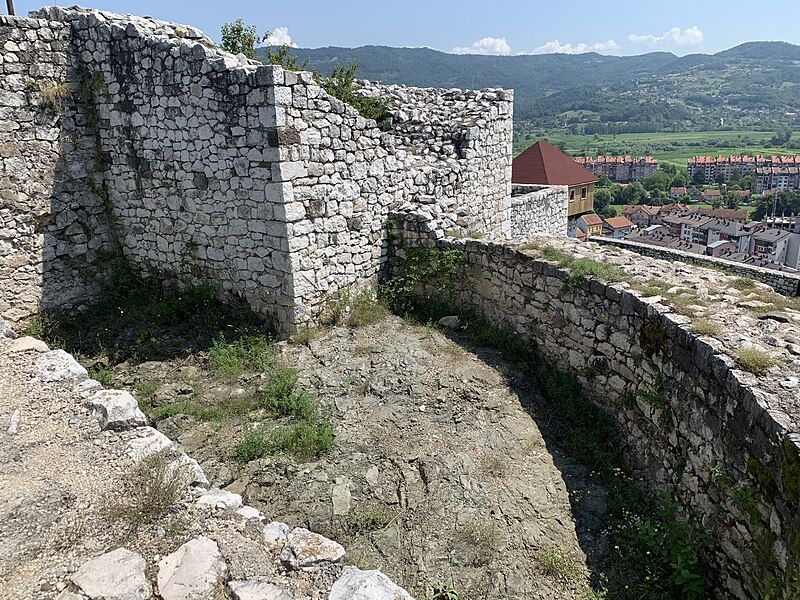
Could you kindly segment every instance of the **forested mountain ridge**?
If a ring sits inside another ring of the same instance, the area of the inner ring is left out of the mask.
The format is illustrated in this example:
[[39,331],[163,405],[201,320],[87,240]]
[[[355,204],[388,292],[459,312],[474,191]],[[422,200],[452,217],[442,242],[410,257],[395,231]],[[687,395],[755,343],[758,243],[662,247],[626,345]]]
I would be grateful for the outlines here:
[[665,51],[633,56],[607,56],[594,53],[503,56],[457,55],[424,48],[394,48],[382,46],[343,48],[292,49],[290,53],[322,72],[329,72],[336,63],[358,62],[359,77],[414,86],[475,88],[503,87],[516,89],[515,119],[538,128],[557,128],[580,133],[703,129],[728,125],[747,127],[769,120],[772,126],[792,123],[794,111],[800,111],[800,47],[784,42],[749,42],[712,55],[696,54],[679,57]]

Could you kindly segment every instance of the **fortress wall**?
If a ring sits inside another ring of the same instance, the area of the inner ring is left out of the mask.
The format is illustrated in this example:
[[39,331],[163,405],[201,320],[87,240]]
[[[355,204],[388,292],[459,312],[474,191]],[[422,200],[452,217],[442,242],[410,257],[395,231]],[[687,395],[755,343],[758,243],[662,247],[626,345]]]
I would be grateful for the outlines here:
[[[109,223],[124,255],[144,273],[189,284],[212,282],[224,295],[243,297],[257,311],[272,317],[286,331],[317,316],[347,288],[373,283],[386,257],[385,225],[389,210],[405,205],[424,206],[441,230],[473,230],[495,237],[508,234],[513,92],[502,90],[463,91],[404,88],[374,84],[361,89],[390,99],[397,125],[385,133],[353,108],[329,96],[308,72],[293,72],[222,52],[197,29],[149,19],[78,8],[47,8],[32,15],[49,21],[62,35],[62,61],[69,64],[74,80],[70,101],[79,104],[76,115],[85,115],[81,131],[92,160],[84,172],[67,172],[68,185],[91,189]],[[53,135],[64,134],[63,123],[53,123]],[[36,179],[46,186],[53,179],[41,172]]]
[[[538,251],[517,243],[435,239],[423,219],[410,217],[400,220],[406,244],[462,252],[467,265],[449,301],[458,306],[476,309],[495,325],[514,332],[535,344],[545,358],[578,378],[593,401],[608,410],[617,421],[625,443],[624,454],[634,476],[678,499],[697,516],[715,541],[724,589],[718,590],[719,597],[761,598],[769,585],[794,578],[800,571],[800,432],[797,416],[797,373],[800,368],[800,312],[787,310],[785,319],[757,318],[739,303],[752,296],[764,298],[761,290],[737,293],[731,277],[716,272],[653,260],[630,252],[558,238],[532,238],[532,247],[554,246],[564,252],[617,264],[642,282],[655,280],[712,295],[724,329],[715,337],[696,334],[688,317],[673,312],[659,296],[648,298],[625,283],[608,284],[594,278],[574,283],[567,270],[543,259]],[[752,346],[772,355],[777,364],[759,377],[739,368],[735,359],[738,349]]]
[[40,308],[74,308],[91,299],[96,290],[99,271],[96,261],[99,252],[114,249],[102,195],[93,187],[93,140],[84,128],[85,114],[75,106],[74,97],[79,91],[68,57],[68,29],[61,24],[42,20],[0,16],[0,316],[15,323],[36,314]]
[[636,242],[630,240],[601,237],[595,237],[594,240],[602,244],[607,244],[627,249],[650,257],[671,260],[677,260],[687,263],[723,269],[727,272],[757,280],[770,286],[778,292],[787,296],[800,296],[800,274],[780,271],[760,267],[753,265],[685,251]]
[[71,49],[82,84],[91,91],[88,103],[96,115],[89,127],[95,131],[101,161],[98,174],[125,258],[146,273],[191,284],[210,282],[225,296],[241,296],[257,311],[281,322],[289,317],[294,300],[284,211],[288,199],[286,170],[281,168],[280,129],[282,125],[273,94],[281,69],[257,64],[220,52],[196,29],[151,20],[78,9],[44,9],[48,17],[69,23]]

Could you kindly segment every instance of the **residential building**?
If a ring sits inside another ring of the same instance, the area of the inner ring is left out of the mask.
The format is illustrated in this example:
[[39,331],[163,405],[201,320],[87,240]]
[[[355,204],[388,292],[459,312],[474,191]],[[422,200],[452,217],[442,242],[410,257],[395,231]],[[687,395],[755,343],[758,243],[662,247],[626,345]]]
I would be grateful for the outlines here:
[[756,171],[756,175],[754,181],[753,191],[757,194],[762,194],[768,190],[778,191],[789,190],[796,190],[800,189],[800,166],[775,166],[771,167],[759,167]]
[[698,226],[695,230],[693,236],[693,240],[697,243],[709,246],[719,241],[729,241],[733,247],[733,252],[739,252],[746,253],[750,247],[751,231],[749,227],[745,227],[741,222],[725,219],[713,218]]
[[627,218],[623,216],[605,218],[603,226],[603,232],[605,236],[618,239],[624,237],[632,231],[634,224]]
[[712,218],[729,220],[744,223],[747,219],[748,214],[746,210],[742,209],[718,208],[698,208],[690,210]]
[[675,200],[682,199],[687,195],[687,188],[683,186],[675,186],[670,188],[669,194],[671,198]]
[[593,236],[598,236],[603,234],[603,221],[596,213],[589,213],[580,216],[577,220],[577,227],[578,231],[583,232],[587,239]]
[[776,229],[764,229],[753,233],[751,243],[750,254],[769,261],[780,264],[785,262],[789,241],[790,233],[784,230]]
[[790,156],[761,156],[735,155],[726,157],[696,156],[688,160],[687,169],[691,180],[696,180],[696,174],[702,174],[702,181],[709,183],[716,181],[720,178],[725,182],[738,179],[746,175],[754,176],[753,191],[760,194],[769,189],[800,189],[800,155]]
[[595,157],[576,157],[575,161],[594,174],[603,174],[611,180],[620,183],[628,183],[655,174],[659,163],[651,156],[634,157],[628,156],[600,156]]
[[593,208],[594,186],[598,178],[550,143],[545,140],[540,140],[512,160],[512,183],[523,184],[558,185],[564,185],[568,187],[569,202],[568,207],[568,219],[591,212]]
[[712,202],[717,201],[721,199],[721,191],[716,188],[709,188],[702,190],[701,195],[702,200],[706,202]]
[[736,251],[733,243],[727,240],[718,240],[707,244],[705,254],[715,257],[723,257]]
[[666,227],[669,234],[680,239],[685,242],[695,243],[699,236],[702,240],[702,234],[698,234],[699,228],[709,221],[710,219],[696,213],[679,214],[667,215],[662,218],[662,224]]
[[645,205],[622,205],[622,216],[624,216],[634,223],[639,228],[643,228],[652,224],[655,216],[659,213],[661,207]]

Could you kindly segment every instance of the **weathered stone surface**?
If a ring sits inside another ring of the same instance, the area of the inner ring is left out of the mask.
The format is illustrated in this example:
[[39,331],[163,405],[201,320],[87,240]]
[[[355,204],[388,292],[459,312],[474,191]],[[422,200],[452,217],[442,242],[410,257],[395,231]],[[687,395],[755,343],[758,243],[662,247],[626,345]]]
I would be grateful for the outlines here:
[[276,584],[247,580],[241,581],[232,581],[228,584],[233,596],[234,600],[292,600],[292,596],[288,590],[284,587]]
[[45,352],[49,351],[49,348],[45,342],[28,336],[26,336],[15,339],[9,347],[9,352],[23,352],[28,351],[41,352]]
[[345,554],[344,548],[336,542],[303,528],[295,528],[288,535],[286,544],[281,554],[281,560],[294,569],[311,569],[329,563],[341,561]]
[[40,379],[47,382],[62,382],[68,385],[75,385],[88,378],[88,374],[85,368],[76,361],[74,357],[63,350],[58,349],[46,352],[39,357],[36,361],[36,366],[39,372]]
[[141,556],[124,548],[119,548],[85,562],[71,578],[84,594],[93,600],[150,600],[152,591],[151,586],[145,574],[145,561]]
[[90,397],[87,401],[87,406],[97,414],[101,429],[124,430],[146,425],[147,421],[145,416],[138,407],[138,403],[130,393],[119,390],[101,390]]
[[227,575],[227,566],[216,543],[207,537],[201,536],[185,543],[173,553],[167,556],[159,562],[157,580],[159,593],[164,600],[213,600],[217,589]]
[[243,504],[241,495],[220,489],[210,489],[196,500],[196,504],[201,507],[216,509],[234,509],[242,507]]
[[262,538],[265,545],[270,548],[281,547],[286,543],[290,530],[289,526],[287,524],[280,522],[271,522],[264,526],[262,533]]
[[377,570],[363,571],[354,567],[349,566],[344,568],[340,578],[333,584],[328,600],[413,600],[411,596],[402,588],[393,583],[387,576]]
[[127,450],[128,454],[134,461],[138,462],[154,454],[165,452],[174,446],[174,443],[167,437],[157,430],[150,427],[141,427],[134,432],[137,434],[128,441]]

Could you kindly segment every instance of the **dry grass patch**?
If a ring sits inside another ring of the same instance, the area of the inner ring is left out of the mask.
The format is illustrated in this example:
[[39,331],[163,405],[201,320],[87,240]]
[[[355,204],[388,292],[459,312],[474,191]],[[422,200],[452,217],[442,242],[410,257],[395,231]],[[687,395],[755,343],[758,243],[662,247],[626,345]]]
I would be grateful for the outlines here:
[[754,348],[742,348],[737,352],[736,361],[739,367],[746,371],[750,372],[757,375],[762,375],[778,363],[766,353]]
[[692,326],[695,331],[700,334],[703,335],[717,336],[721,334],[723,330],[721,324],[706,318],[700,318],[692,321]]
[[122,521],[134,527],[155,523],[178,502],[186,489],[187,474],[184,468],[169,461],[165,455],[157,452],[143,459],[129,470],[123,483],[121,493],[106,497],[103,510],[109,521],[115,522]]

